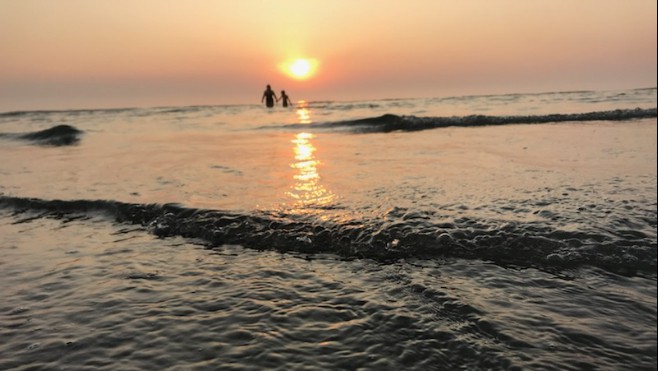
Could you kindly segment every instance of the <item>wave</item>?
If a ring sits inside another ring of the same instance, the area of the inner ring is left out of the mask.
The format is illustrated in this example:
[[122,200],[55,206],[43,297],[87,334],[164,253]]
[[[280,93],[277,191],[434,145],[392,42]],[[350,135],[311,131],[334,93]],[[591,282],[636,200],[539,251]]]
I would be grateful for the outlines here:
[[[15,223],[25,223],[37,218],[75,219],[103,215],[121,223],[139,224],[158,237],[180,236],[200,240],[212,247],[228,244],[234,244],[256,249],[303,253],[333,253],[348,258],[364,258],[387,262],[408,258],[428,258],[449,257],[490,261],[498,264],[537,268],[553,272],[557,272],[586,265],[595,266],[618,274],[631,275],[641,274],[656,275],[656,242],[654,238],[639,231],[609,235],[578,231],[563,230],[543,224],[497,221],[462,217],[448,222],[435,222],[431,213],[398,208],[391,209],[381,220],[354,220],[335,222],[280,212],[237,213],[224,211],[188,208],[175,204],[134,204],[103,200],[76,200],[68,201],[0,196],[0,208],[12,210]],[[655,219],[649,223],[655,227]]]
[[73,145],[78,143],[83,132],[75,127],[68,125],[58,125],[47,129],[34,132],[17,134],[13,133],[0,133],[0,137],[30,141],[36,144],[48,146],[62,146]]
[[352,132],[361,133],[383,133],[397,131],[409,132],[450,127],[471,127],[518,124],[532,124],[593,121],[624,121],[637,119],[654,118],[658,117],[657,108],[644,109],[637,108],[633,109],[622,109],[570,114],[527,115],[505,116],[474,115],[447,117],[435,117],[401,116],[393,114],[386,114],[379,116],[360,119],[334,122],[323,122],[307,124],[294,124],[280,126],[289,129],[310,128],[336,130],[345,129]]

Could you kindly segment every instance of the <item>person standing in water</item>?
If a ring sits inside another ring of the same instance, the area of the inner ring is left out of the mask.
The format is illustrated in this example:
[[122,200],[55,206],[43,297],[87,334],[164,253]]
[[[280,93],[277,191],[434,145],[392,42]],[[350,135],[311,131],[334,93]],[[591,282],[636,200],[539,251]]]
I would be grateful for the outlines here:
[[285,90],[281,90],[281,95],[279,99],[277,99],[277,101],[278,103],[278,100],[282,100],[282,106],[284,107],[288,107],[289,104],[293,104],[292,103],[289,97],[286,93]]
[[269,84],[268,84],[265,91],[264,92],[262,97],[261,102],[265,101],[268,108],[272,108],[278,99],[275,93],[271,88]]

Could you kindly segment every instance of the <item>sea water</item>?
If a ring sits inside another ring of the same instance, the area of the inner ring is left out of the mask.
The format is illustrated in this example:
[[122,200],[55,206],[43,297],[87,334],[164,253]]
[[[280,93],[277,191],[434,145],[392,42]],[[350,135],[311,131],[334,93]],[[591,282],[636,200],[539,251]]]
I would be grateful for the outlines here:
[[615,91],[592,91],[359,101],[299,102],[292,108],[232,105],[0,113],[0,369],[302,369],[444,370],[465,369],[656,369],[656,88]]

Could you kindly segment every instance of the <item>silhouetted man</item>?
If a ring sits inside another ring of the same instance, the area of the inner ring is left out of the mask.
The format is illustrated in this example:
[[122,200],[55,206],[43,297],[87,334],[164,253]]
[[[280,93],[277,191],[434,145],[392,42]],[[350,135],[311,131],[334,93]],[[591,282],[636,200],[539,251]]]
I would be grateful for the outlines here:
[[266,106],[269,108],[273,107],[275,103],[278,99],[275,93],[271,88],[269,84],[268,84],[265,91],[264,92],[262,97],[261,102],[265,101],[266,102]]

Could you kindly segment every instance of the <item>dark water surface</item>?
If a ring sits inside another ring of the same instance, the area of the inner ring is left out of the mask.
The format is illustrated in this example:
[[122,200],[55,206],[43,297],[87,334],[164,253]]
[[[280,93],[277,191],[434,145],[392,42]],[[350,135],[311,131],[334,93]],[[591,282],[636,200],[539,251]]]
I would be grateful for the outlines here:
[[656,361],[656,278],[618,276],[592,267],[565,271],[559,276],[531,268],[502,267],[485,261],[452,259],[402,260],[387,265],[367,259],[345,260],[333,255],[282,254],[227,245],[212,249],[178,238],[156,239],[142,228],[112,224],[98,216],[79,219],[38,218],[20,223],[4,211],[1,278],[3,296],[0,338],[0,369],[368,369],[653,369]]

